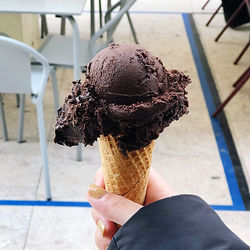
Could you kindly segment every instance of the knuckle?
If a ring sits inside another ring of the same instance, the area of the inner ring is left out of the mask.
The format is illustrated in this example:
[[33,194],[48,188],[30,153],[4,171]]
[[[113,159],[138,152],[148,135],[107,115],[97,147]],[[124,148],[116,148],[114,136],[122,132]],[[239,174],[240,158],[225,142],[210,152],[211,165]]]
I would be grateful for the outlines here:
[[126,199],[122,198],[124,197],[119,196],[115,196],[115,199],[113,199],[113,203],[112,205],[117,209],[124,209],[122,208],[126,207],[127,204]]
[[122,211],[126,206],[126,200],[122,197],[118,195],[110,194],[109,194],[107,198],[108,204],[109,205],[104,207],[106,208],[103,208],[107,211],[105,211],[111,218],[113,215],[114,211]]

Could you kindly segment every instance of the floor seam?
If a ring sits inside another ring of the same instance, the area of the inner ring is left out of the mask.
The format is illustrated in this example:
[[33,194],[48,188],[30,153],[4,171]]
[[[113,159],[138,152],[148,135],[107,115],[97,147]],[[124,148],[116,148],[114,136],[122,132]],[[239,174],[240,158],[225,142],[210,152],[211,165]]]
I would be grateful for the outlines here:
[[[23,249],[24,250],[25,250],[27,243],[30,231],[32,219],[33,217],[35,207],[33,205],[32,207],[30,218],[30,220],[28,225],[27,232],[25,238]],[[42,171],[43,168],[42,167],[41,165],[40,172],[37,185],[36,188],[36,190],[34,195],[35,201],[37,198],[38,191],[39,189],[39,185],[41,181]]]

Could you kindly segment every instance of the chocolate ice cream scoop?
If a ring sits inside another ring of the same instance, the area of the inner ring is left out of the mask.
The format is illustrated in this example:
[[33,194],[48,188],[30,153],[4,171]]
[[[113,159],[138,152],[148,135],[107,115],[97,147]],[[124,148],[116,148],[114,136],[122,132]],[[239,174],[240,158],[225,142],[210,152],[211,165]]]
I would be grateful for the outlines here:
[[119,146],[124,154],[128,151],[137,150],[146,146],[154,139],[158,138],[159,134],[174,120],[178,120],[183,115],[189,112],[187,111],[188,103],[185,88],[191,82],[190,78],[180,71],[174,70],[169,71],[165,69],[160,59],[155,57],[138,45],[132,44],[111,44],[106,48],[99,52],[87,66],[86,80],[83,85],[80,81],[73,82],[72,90],[72,94],[67,97],[64,104],[58,111],[54,142],[65,145],[72,146],[81,143],[88,145],[92,145],[100,135],[106,136],[109,134],[118,138]]
[[95,91],[98,96],[109,102],[113,102],[117,104],[129,104],[142,101],[146,98],[159,94],[160,83],[164,80],[163,67],[160,61],[159,61],[148,52],[137,45],[131,44],[124,44],[120,45],[116,44],[111,44],[108,48],[103,50],[97,54],[93,61],[89,64],[88,69],[90,73],[90,81],[95,87]]

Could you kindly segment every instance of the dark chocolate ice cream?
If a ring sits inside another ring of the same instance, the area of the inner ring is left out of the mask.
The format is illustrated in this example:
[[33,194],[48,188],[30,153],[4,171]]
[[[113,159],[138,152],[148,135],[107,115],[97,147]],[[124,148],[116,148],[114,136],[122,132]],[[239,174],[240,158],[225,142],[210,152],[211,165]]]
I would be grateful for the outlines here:
[[100,135],[106,136],[110,134],[115,137],[118,137],[119,146],[124,154],[128,151],[137,150],[146,146],[154,139],[158,138],[159,134],[174,120],[178,120],[183,115],[189,112],[187,111],[188,103],[185,88],[191,81],[189,77],[183,73],[177,70],[166,70],[161,61],[139,46],[134,44],[113,44],[99,52],[88,65],[85,82],[82,84],[80,80],[73,82],[72,90],[72,94],[65,98],[65,102],[58,112],[54,142],[64,145],[71,146],[81,143],[85,145],[92,145]]

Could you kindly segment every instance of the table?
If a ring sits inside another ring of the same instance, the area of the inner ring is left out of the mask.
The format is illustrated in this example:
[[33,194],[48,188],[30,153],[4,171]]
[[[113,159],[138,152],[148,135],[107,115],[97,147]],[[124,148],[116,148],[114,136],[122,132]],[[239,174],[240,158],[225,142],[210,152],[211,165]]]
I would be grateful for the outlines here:
[[[73,64],[74,76],[75,80],[80,79],[81,75],[80,64],[80,57],[79,53],[80,49],[80,36],[78,26],[73,16],[76,15],[81,15],[84,9],[87,0],[41,0],[37,1],[31,0],[8,0],[6,1],[1,1],[0,8],[0,13],[11,13],[34,14],[53,14],[57,15],[64,16],[68,19],[72,27],[73,33]],[[91,0],[91,34],[94,35],[94,0]],[[81,146],[78,146],[77,151],[77,160],[81,161],[82,156],[81,155]]]
[[1,1],[0,10],[1,13],[20,13],[25,14],[23,13],[29,14],[33,13],[34,14],[51,14],[62,15],[66,16],[81,15],[86,4],[87,0],[41,0],[37,1],[31,0],[9,0],[7,1]]

